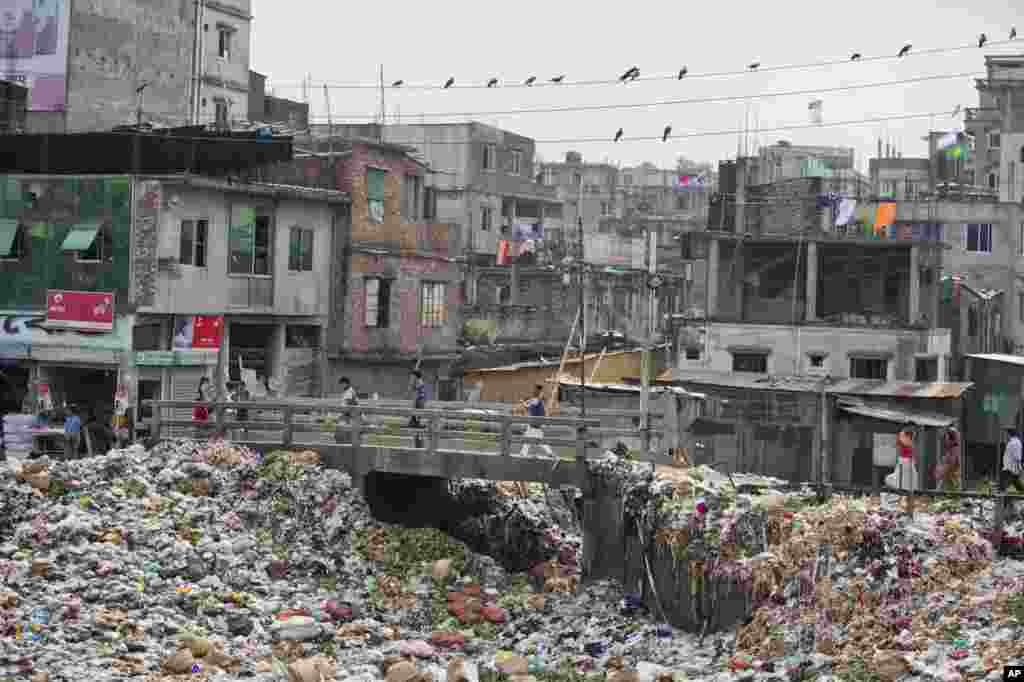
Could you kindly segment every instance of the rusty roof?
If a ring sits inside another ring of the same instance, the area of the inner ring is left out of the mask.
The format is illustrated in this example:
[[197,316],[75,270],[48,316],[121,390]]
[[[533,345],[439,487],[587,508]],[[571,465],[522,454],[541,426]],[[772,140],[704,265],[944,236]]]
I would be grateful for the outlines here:
[[835,394],[904,398],[946,399],[955,398],[960,398],[964,392],[973,387],[974,383],[916,382],[907,382],[857,379],[842,379],[828,388],[828,393]]
[[819,392],[824,389],[828,394],[838,394],[898,398],[948,399],[961,397],[965,391],[973,387],[972,383],[917,382],[856,379],[833,379],[811,376],[775,376],[753,373],[670,369],[657,376],[656,384],[682,384],[715,385],[726,387],[781,391],[810,392]]

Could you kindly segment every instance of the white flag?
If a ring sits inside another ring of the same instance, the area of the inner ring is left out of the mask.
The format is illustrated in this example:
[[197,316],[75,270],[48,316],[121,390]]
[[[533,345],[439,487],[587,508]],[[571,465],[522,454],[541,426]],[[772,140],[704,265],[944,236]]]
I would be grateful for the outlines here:
[[810,118],[813,123],[820,124],[822,123],[823,101],[819,99],[810,101],[808,108]]
[[847,198],[843,198],[839,205],[835,223],[838,226],[848,225],[854,215],[857,203],[856,199]]
[[937,147],[939,150],[947,148],[957,144],[958,140],[958,133],[954,131],[945,134],[938,140]]

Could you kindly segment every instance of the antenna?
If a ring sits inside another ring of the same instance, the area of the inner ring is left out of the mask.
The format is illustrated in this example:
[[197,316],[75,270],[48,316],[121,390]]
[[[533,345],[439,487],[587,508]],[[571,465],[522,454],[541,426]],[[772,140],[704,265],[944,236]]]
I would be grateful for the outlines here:
[[329,89],[326,83],[323,86],[326,106],[328,125],[329,147],[328,166],[330,170],[330,175],[334,177],[334,134],[331,104]]

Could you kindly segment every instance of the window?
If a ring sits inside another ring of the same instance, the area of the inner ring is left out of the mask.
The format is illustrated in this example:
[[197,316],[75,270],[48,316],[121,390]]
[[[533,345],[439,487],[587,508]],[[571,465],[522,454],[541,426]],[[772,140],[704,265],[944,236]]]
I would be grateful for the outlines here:
[[481,230],[488,231],[492,228],[493,213],[492,208],[488,206],[484,206],[481,210]]
[[936,381],[938,376],[938,358],[934,357],[928,357],[924,358],[915,358],[915,381],[920,382],[929,382]]
[[292,227],[289,236],[289,271],[302,272],[313,272],[313,250],[314,230],[305,228]]
[[1018,316],[1020,322],[1024,323],[1024,292],[1018,294]]
[[1018,255],[1024,258],[1024,221],[1019,223],[1018,230]]
[[825,363],[826,355],[821,353],[810,353],[808,355],[809,367],[817,369],[824,369]]
[[611,207],[610,203],[606,201],[600,202],[601,212],[601,216],[607,216],[611,215]]
[[511,154],[511,173],[517,175],[522,173],[522,152],[518,150],[513,150]]
[[[555,184],[555,179],[553,170],[549,168],[545,168],[543,171],[543,185],[551,186]],[[1024,148],[1022,148],[1022,154],[1024,154]]]
[[976,253],[992,253],[992,224],[967,224],[964,229],[964,247],[967,252]]
[[482,166],[484,170],[493,170],[495,166],[496,149],[494,144],[485,144],[483,150],[483,161]]
[[850,378],[887,380],[888,360],[884,358],[866,357],[850,357]]
[[367,168],[366,172],[367,186],[367,195],[368,217],[371,222],[379,224],[384,223],[384,190],[386,171],[375,168]]
[[446,284],[437,282],[422,282],[420,292],[420,317],[421,327],[433,328],[442,327],[446,321]]
[[402,213],[403,219],[409,222],[419,221],[420,191],[422,181],[420,177],[415,175],[405,175],[403,179],[402,188]]
[[1022,146],[1020,150],[1020,161],[1023,165],[1024,163],[1024,146]]
[[988,178],[988,183],[989,189],[996,189],[998,182],[996,173],[989,173]]
[[228,124],[228,104],[227,100],[220,98],[214,99],[215,107],[215,124],[220,127],[226,127]]
[[574,173],[573,176],[573,185],[577,187],[581,186],[582,182],[582,175],[579,173]]
[[1000,131],[990,131],[988,134],[988,145],[990,149],[996,150],[1000,148],[1001,144],[1001,135]]
[[676,196],[676,210],[686,210],[690,208],[689,195],[685,194],[681,194]]
[[208,220],[182,220],[181,225],[179,262],[183,265],[189,265],[197,267],[206,267]]
[[627,186],[631,186],[633,182],[633,177],[629,174],[625,174],[623,177],[623,185]]
[[732,371],[737,372],[767,373],[767,353],[747,353],[733,353],[733,364]]
[[10,220],[0,219],[0,260],[19,260],[27,254],[27,242],[26,235],[27,229],[25,225],[20,224],[15,220]]
[[365,283],[366,311],[365,316],[366,327],[385,328],[389,327],[390,307],[390,280],[379,278],[366,278]]
[[105,226],[101,226],[96,230],[95,237],[92,241],[91,245],[86,249],[77,253],[77,260],[83,262],[112,262],[113,242],[112,237],[110,233],[110,229]]
[[269,275],[271,271],[271,240],[270,217],[265,215],[257,216],[252,208],[243,208],[238,211],[237,224],[231,226],[229,233],[229,274],[250,275]]
[[698,348],[690,347],[686,348],[685,355],[686,360],[699,360],[701,355],[701,350]]
[[230,58],[231,44],[232,36],[234,32],[233,28],[221,25],[217,27],[218,35],[218,57],[222,59],[229,60]]

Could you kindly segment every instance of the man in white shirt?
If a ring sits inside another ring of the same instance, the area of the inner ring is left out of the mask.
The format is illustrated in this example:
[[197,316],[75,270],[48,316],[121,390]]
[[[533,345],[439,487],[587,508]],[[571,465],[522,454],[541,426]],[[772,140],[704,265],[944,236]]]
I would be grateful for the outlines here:
[[1000,488],[1006,492],[1011,484],[1018,493],[1024,493],[1024,486],[1020,479],[1022,468],[1022,443],[1016,429],[1007,429],[1008,441],[1004,452],[1002,469],[1000,477]]

